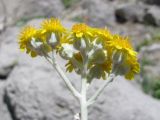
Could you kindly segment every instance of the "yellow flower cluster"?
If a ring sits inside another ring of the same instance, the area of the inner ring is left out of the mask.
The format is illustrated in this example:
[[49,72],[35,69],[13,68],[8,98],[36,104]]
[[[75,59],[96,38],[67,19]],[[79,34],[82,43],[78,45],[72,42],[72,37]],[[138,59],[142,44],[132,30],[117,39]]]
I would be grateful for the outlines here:
[[95,28],[91,27],[83,23],[74,24],[71,30],[66,29],[61,23],[58,19],[52,18],[44,20],[41,24],[41,27],[38,29],[31,26],[28,26],[23,29],[19,36],[19,41],[20,49],[33,57],[38,55],[43,56],[53,50],[56,50],[62,57],[68,61],[66,65],[66,71],[72,72],[73,70],[79,74],[81,74],[83,67],[87,64],[87,78],[90,82],[94,78],[101,78],[106,79],[106,76],[110,74],[110,73],[114,73],[118,75],[124,75],[126,79],[133,79],[135,74],[139,73],[140,69],[139,64],[137,60],[137,55],[127,37],[123,37],[119,35],[111,33],[108,29],[104,28],[105,29]]
[[[38,55],[43,55],[45,51],[46,52],[50,52],[54,46],[58,44],[61,37],[62,37],[62,33],[64,33],[66,31],[59,20],[54,18],[52,18],[50,19],[44,20],[41,24],[41,25],[40,29],[35,28],[31,26],[26,26],[21,32],[19,36],[19,41],[20,49],[23,51],[27,50],[26,51],[27,53],[31,55],[31,57],[36,57]],[[53,40],[51,39],[52,37],[53,39]],[[53,41],[56,40],[58,41]]]

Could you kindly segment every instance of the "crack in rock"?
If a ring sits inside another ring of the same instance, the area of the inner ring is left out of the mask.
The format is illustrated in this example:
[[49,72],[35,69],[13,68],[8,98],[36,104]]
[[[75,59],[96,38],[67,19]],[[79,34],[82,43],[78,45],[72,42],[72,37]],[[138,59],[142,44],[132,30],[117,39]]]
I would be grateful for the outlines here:
[[4,95],[3,100],[6,105],[10,115],[11,115],[12,120],[19,120],[21,119],[17,118],[15,110],[15,106],[13,105],[12,105],[10,97],[8,95],[6,89]]
[[11,65],[6,67],[2,69],[0,69],[0,80],[6,80],[14,68],[15,67],[15,63],[14,65]]

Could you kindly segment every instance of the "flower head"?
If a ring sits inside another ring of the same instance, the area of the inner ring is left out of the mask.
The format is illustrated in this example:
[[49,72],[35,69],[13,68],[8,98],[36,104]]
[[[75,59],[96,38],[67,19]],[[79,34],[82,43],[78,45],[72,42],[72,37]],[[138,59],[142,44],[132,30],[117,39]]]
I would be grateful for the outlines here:
[[59,20],[55,18],[50,18],[52,19],[47,19],[43,21],[41,25],[42,29],[49,33],[61,32],[59,33],[61,33],[65,31],[65,29]]
[[134,78],[134,75],[140,72],[140,66],[138,62],[136,61],[138,60],[134,60],[133,59],[126,61],[128,62],[127,66],[128,64],[129,68],[128,72],[126,72],[125,77],[126,79],[131,80]]
[[19,36],[19,40],[20,44],[22,42],[27,42],[31,40],[32,38],[36,36],[37,30],[37,29],[31,26],[26,26],[21,32]]
[[127,37],[123,37],[119,35],[113,35],[112,40],[107,41],[107,45],[115,50],[125,53],[131,56],[136,57],[137,54],[134,50],[130,42],[129,43],[129,39]]
[[23,51],[27,50],[25,51],[33,57],[35,57],[37,55],[35,51],[31,50],[31,43],[30,43],[32,39],[33,38],[37,37],[37,29],[31,26],[26,26],[21,32],[19,36],[19,41],[20,49]]
[[80,24],[74,24],[72,28],[72,31],[74,35],[78,38],[80,38],[84,36],[85,35],[87,35],[92,36],[91,29],[92,28],[83,23],[78,23]]
[[42,22],[41,27],[42,30],[46,39],[46,41],[48,44],[49,45],[54,49],[55,49],[57,45],[59,45],[60,40],[62,36],[62,35],[66,30],[58,19],[54,18],[50,18],[52,19],[47,19]]
[[112,36],[111,32],[106,28],[102,29],[103,28],[94,28],[93,31],[94,31],[94,35],[95,35],[99,38],[103,39],[104,40],[110,39]]
[[[30,57],[36,57],[38,55],[42,55],[42,52],[45,51],[45,52],[49,52],[51,49],[46,43],[45,38],[42,31],[35,28],[31,26],[26,26],[21,32],[19,36],[19,41],[20,49],[23,51],[27,50],[26,51],[26,53],[30,55],[32,56]],[[43,51],[42,51],[41,49],[43,49]]]
[[[127,79],[133,79],[135,74],[139,73],[140,69],[139,64],[137,58],[137,54],[134,50],[131,44],[128,39],[128,38],[117,35],[113,35],[113,36],[112,40],[108,41],[107,40],[108,49],[112,50],[111,51],[113,64],[114,65],[113,70],[117,72],[117,74],[124,75],[125,75],[126,80]],[[118,68],[119,70],[116,69]]]

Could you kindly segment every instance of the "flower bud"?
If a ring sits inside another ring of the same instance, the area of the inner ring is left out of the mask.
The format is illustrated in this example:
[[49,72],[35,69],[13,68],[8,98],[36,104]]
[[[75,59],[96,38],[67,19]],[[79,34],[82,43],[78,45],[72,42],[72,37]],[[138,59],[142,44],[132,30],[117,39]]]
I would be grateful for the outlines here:
[[39,41],[34,38],[32,38],[32,39],[29,46],[30,46],[30,49],[35,52],[39,55],[43,55],[51,51],[51,47],[46,44],[42,43],[44,42]]
[[74,43],[74,47],[78,50],[82,50],[86,49],[87,45],[86,46],[86,41],[82,38],[83,39],[76,40]]
[[58,41],[56,36],[55,33],[52,33],[50,37],[47,41],[48,44],[53,48],[60,42]]
[[43,44],[41,41],[36,41],[35,37],[34,39],[33,37],[30,43],[31,45],[30,44],[30,49],[31,49],[39,54],[43,53],[42,52],[42,48]]

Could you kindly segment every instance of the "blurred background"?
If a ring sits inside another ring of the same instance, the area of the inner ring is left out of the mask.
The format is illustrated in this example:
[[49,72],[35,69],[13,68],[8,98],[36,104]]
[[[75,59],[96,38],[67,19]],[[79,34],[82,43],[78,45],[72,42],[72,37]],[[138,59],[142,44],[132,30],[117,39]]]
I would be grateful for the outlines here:
[[[45,18],[54,17],[60,18],[65,26],[70,28],[74,22],[83,22],[95,27],[107,27],[114,33],[121,34],[125,36],[129,36],[135,49],[139,54],[139,61],[141,65],[141,73],[135,77],[135,81],[127,81],[122,77],[117,77],[115,81],[107,87],[103,93],[99,98],[96,104],[89,108],[89,120],[160,120],[160,0],[0,0],[0,120],[73,120],[74,115],[79,112],[79,107],[77,102],[72,96],[61,79],[53,68],[44,60],[40,57],[32,59],[28,55],[21,53],[17,44],[17,36],[21,28],[28,24],[36,26]],[[97,80],[92,83],[88,96],[92,95],[103,81]],[[80,82],[79,77],[74,74],[68,74],[74,85],[78,87]],[[64,64],[63,60],[57,58],[63,66]],[[63,70],[65,71],[64,65]]]

